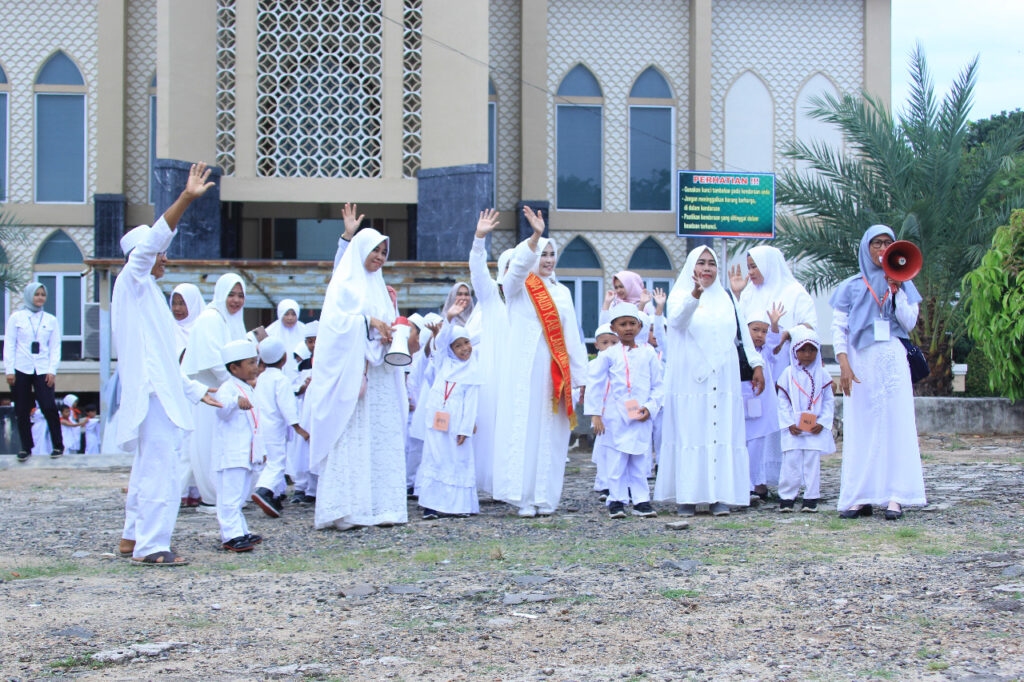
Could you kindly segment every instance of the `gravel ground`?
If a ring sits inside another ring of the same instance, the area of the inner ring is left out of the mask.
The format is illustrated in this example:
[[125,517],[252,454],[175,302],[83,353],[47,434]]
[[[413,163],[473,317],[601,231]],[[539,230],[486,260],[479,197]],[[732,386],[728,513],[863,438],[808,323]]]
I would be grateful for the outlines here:
[[193,562],[190,567],[149,570],[113,556],[122,521],[126,469],[13,468],[0,472],[0,609],[0,667],[4,679],[28,680],[56,676],[114,679],[184,678],[223,679],[313,678],[346,679],[744,679],[1024,679],[1024,443],[1021,438],[922,437],[929,506],[891,524],[879,517],[843,522],[834,512],[840,458],[823,462],[823,512],[781,515],[772,502],[719,519],[698,515],[683,531],[666,526],[677,519],[662,505],[660,518],[610,521],[590,490],[594,474],[588,453],[572,452],[562,506],[552,519],[517,520],[505,504],[485,503],[478,518],[412,522],[402,527],[341,532],[312,530],[312,508],[291,508],[277,521],[247,509],[251,531],[265,535],[265,543],[247,556],[220,552],[215,517],[189,509],[179,515],[174,548]]

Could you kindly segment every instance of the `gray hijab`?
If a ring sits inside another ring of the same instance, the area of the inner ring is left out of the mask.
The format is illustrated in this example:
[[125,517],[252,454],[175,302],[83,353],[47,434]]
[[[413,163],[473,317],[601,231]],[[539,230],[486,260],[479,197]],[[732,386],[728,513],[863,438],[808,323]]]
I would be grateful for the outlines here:
[[33,313],[39,312],[42,308],[33,304],[33,298],[36,291],[41,288],[48,292],[43,284],[37,281],[33,281],[24,288],[23,293],[23,309]]

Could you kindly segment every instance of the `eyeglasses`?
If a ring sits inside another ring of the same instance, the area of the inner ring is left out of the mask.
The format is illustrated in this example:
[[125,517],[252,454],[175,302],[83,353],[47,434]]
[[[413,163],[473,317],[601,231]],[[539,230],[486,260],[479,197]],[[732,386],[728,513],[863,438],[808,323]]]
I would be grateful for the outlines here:
[[889,246],[894,243],[892,239],[874,239],[869,242],[869,247],[876,248],[885,248]]

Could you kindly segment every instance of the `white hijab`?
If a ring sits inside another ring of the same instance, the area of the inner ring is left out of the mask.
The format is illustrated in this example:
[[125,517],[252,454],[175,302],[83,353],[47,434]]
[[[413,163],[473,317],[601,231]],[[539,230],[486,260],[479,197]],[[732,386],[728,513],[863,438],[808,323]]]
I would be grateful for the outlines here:
[[495,281],[499,286],[501,285],[508,268],[510,262],[515,251],[514,249],[505,249],[499,257],[497,261],[497,276]]
[[[277,306],[277,319],[267,327],[266,331],[269,336],[275,337],[282,341],[286,348],[291,348],[297,343],[303,341],[305,337],[305,324],[298,320],[289,328],[283,322],[283,317],[289,310],[294,312],[297,318],[302,309],[294,299],[283,299]],[[292,369],[292,363],[286,362],[286,372]]]
[[339,439],[355,408],[367,362],[378,365],[383,359],[383,345],[373,349],[367,338],[368,317],[377,318],[390,325],[394,322],[396,311],[380,270],[371,273],[365,269],[366,258],[382,242],[387,242],[388,238],[372,228],[365,228],[355,235],[334,271],[328,288],[320,321],[313,372],[305,403],[311,405],[310,441],[311,471],[319,473],[330,451]]
[[439,312],[443,317],[446,312],[455,302],[459,289],[465,287],[470,295],[470,302],[462,312],[451,320],[452,324],[460,326],[465,326],[473,313],[476,306],[472,296],[472,288],[468,283],[462,282],[456,282],[450,290],[447,296],[442,308]]
[[[538,238],[537,253],[542,254],[547,245],[550,244],[554,252],[554,258],[557,264],[558,252],[556,242],[548,238]],[[536,263],[532,270],[532,272],[542,279],[547,284],[557,284],[558,282],[554,269],[547,277],[541,276],[539,271],[540,265],[539,257]]]
[[226,299],[236,284],[240,285],[243,295],[247,292],[243,279],[237,273],[224,273],[217,281],[212,299],[207,308],[217,311],[226,323],[232,340],[237,340],[245,337],[244,314],[244,306],[232,315],[226,307]]
[[472,340],[466,329],[458,325],[451,325],[447,332],[443,331],[438,339],[445,344],[443,351],[439,349],[434,357],[438,367],[434,384],[440,381],[465,384],[466,385],[478,385],[483,383],[479,363],[478,354],[475,349],[468,360],[460,360],[451,349],[451,344],[461,338]]
[[[787,385],[782,387],[787,393],[795,415],[805,412],[820,413],[821,402],[820,395],[831,383],[831,376],[824,370],[820,350],[820,342],[815,331],[799,324],[790,330],[791,340],[789,346],[790,373]],[[807,344],[812,345],[820,351],[815,361],[808,367],[801,366],[795,352]],[[809,408],[807,404],[813,400],[813,405]]]
[[236,273],[226,273],[217,280],[213,298],[196,320],[189,334],[189,340],[182,362],[182,368],[186,375],[193,377],[206,370],[223,366],[220,355],[220,349],[229,342],[245,338],[246,334],[243,318],[244,314],[244,307],[233,315],[228,312],[226,306],[226,299],[235,284],[240,284],[244,294],[246,285]]
[[[789,319],[795,311],[798,296],[802,293],[806,294],[804,287],[795,279],[781,251],[775,247],[764,245],[751,248],[748,253],[763,277],[762,285],[750,284],[743,290],[739,305],[747,320],[767,314],[773,303],[780,303],[785,309],[785,317]],[[783,322],[783,327],[787,329],[790,325]]]
[[[736,318],[731,297],[721,285],[719,277],[702,293],[696,310],[686,330],[683,343],[694,343],[700,351],[703,359],[702,367],[694,373],[699,381],[705,380],[712,370],[719,368],[727,362],[736,362],[736,357],[734,340],[737,332]],[[698,258],[706,251],[717,261],[713,251],[709,247],[701,246],[689,252],[685,263],[668,297],[667,307],[677,309],[691,296],[694,285],[693,279]],[[672,353],[670,357],[680,357],[679,353]]]
[[187,315],[183,320],[176,320],[176,338],[179,357],[181,353],[187,345],[190,333],[197,319],[205,307],[205,302],[199,287],[191,283],[181,283],[174,288],[171,298],[176,294],[181,296],[186,307]]

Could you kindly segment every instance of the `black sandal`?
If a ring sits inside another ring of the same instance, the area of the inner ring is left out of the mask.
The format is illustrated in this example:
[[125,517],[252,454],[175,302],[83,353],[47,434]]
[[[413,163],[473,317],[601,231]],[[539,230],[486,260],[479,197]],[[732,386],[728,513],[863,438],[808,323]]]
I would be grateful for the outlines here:
[[151,554],[143,558],[132,558],[132,561],[139,565],[154,567],[165,567],[184,566],[190,563],[187,559],[181,557],[170,551],[164,551]]

